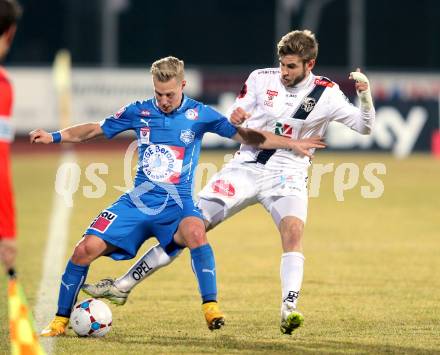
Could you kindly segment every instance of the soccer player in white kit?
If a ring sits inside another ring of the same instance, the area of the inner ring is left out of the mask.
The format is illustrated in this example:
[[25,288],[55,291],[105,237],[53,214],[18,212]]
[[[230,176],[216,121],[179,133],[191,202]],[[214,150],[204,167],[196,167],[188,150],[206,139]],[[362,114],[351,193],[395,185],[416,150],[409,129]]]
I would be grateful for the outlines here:
[[[375,117],[375,112],[367,77],[358,70],[350,74],[350,78],[356,81],[355,85],[360,101],[359,108],[349,102],[337,84],[326,78],[312,74],[318,51],[318,44],[312,31],[291,31],[278,42],[279,67],[256,70],[251,73],[230,111],[229,117],[233,124],[261,130],[265,130],[294,139],[300,139],[316,136],[323,136],[330,122],[339,122],[362,134],[370,134]],[[213,177],[199,194],[198,207],[202,210],[208,230],[250,205],[260,202],[271,215],[280,233],[283,252],[281,256],[280,274],[282,295],[281,304],[281,333],[288,334],[303,324],[304,316],[296,309],[303,278],[304,257],[302,251],[302,237],[307,215],[308,196],[307,189],[308,169],[312,161],[307,157],[301,157],[288,149],[260,150],[247,145],[242,145],[231,161]],[[94,297],[104,297],[118,304],[124,304],[129,293],[135,285],[161,267],[171,263],[171,259],[158,244],[146,252],[125,275],[116,280],[104,279],[94,285],[84,285],[83,290]]]

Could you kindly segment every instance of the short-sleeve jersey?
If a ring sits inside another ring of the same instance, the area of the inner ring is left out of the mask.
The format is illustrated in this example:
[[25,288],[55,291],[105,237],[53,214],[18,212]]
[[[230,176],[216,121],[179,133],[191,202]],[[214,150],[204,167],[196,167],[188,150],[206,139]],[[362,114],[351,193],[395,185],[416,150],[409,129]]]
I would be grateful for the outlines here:
[[[296,139],[314,136],[323,136],[330,122],[335,121],[340,122],[358,132],[365,133],[370,130],[374,120],[375,113],[373,108],[370,112],[361,112],[359,108],[350,103],[337,84],[322,76],[316,76],[311,72],[306,79],[293,87],[285,87],[281,81],[279,68],[267,68],[253,71],[250,75],[230,110],[239,107],[251,113],[251,117],[245,121],[244,127],[274,132],[273,133]],[[270,155],[270,164],[282,167],[291,167],[294,162],[304,165],[309,165],[308,158],[302,158],[290,151],[283,149],[278,149]],[[242,145],[240,151],[241,158],[247,160],[255,160],[260,151],[256,148],[246,145]]]
[[10,119],[12,112],[13,96],[12,87],[6,72],[3,68],[0,68],[0,143],[10,143],[13,139],[13,131]]
[[13,131],[11,122],[11,118],[13,101],[13,93],[12,86],[5,70],[0,67],[0,197],[0,239],[5,238],[14,238],[16,233],[15,230],[15,213],[12,186],[10,163],[10,144],[13,139]]
[[104,134],[108,139],[121,132],[128,130],[135,131],[138,143],[138,163],[134,186],[139,186],[147,181],[155,184],[154,189],[149,190],[147,194],[164,195],[167,185],[174,185],[181,197],[192,197],[192,181],[199,157],[203,135],[207,132],[212,132],[224,137],[230,138],[237,133],[237,129],[228,122],[227,118],[210,107],[192,99],[184,96],[181,106],[169,114],[163,113],[156,104],[155,99],[150,99],[146,101],[132,103],[120,109],[117,113],[101,122],[101,126]]

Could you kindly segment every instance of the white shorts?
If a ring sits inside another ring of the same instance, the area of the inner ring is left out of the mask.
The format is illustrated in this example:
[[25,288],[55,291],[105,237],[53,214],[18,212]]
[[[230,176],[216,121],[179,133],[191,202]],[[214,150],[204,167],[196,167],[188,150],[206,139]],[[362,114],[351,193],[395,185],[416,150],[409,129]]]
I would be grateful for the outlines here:
[[305,223],[307,218],[307,207],[308,203],[307,188],[307,170],[302,168],[288,170],[290,171],[269,168],[265,165],[254,163],[239,162],[232,160],[221,171],[214,175],[198,195],[199,199],[198,206],[202,211],[204,217],[212,227],[245,208],[258,202],[262,204],[271,215],[277,226],[284,217],[291,216],[297,217]]

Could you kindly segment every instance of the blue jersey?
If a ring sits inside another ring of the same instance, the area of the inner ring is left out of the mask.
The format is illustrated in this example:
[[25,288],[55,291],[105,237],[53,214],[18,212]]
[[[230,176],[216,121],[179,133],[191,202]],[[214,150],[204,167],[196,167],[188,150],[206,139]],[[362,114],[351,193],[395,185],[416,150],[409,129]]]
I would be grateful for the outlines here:
[[225,117],[210,107],[192,99],[184,96],[181,106],[169,114],[165,114],[158,108],[154,99],[130,104],[120,109],[117,113],[101,122],[101,126],[105,136],[111,138],[121,132],[128,130],[135,130],[138,142],[138,166],[134,184],[135,188],[147,183],[150,187],[146,189],[148,195],[153,195],[158,197],[167,195],[171,186],[182,197],[192,196],[193,176],[198,163],[203,135],[207,132],[217,133],[221,136],[230,138],[236,134],[237,130]]

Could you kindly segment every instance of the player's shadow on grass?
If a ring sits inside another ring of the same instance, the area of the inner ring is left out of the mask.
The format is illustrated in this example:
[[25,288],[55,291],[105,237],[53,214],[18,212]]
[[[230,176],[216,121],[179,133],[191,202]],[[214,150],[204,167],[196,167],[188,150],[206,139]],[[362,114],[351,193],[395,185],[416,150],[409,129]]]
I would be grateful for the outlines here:
[[247,352],[263,352],[267,354],[278,353],[309,353],[313,354],[320,353],[344,353],[349,352],[359,354],[378,354],[382,353],[393,354],[399,353],[410,354],[425,354],[434,353],[433,350],[411,347],[395,346],[384,344],[373,345],[350,342],[328,341],[316,342],[282,335],[278,338],[259,340],[252,339],[246,340],[236,338],[229,336],[222,336],[219,332],[213,339],[199,338],[192,338],[189,336],[181,336],[145,338],[144,340],[128,338],[113,340],[119,344],[141,344],[147,346],[158,346],[171,353],[173,352],[180,353],[186,347],[185,352],[196,351],[197,348],[206,352],[231,351],[238,352],[242,351]]

